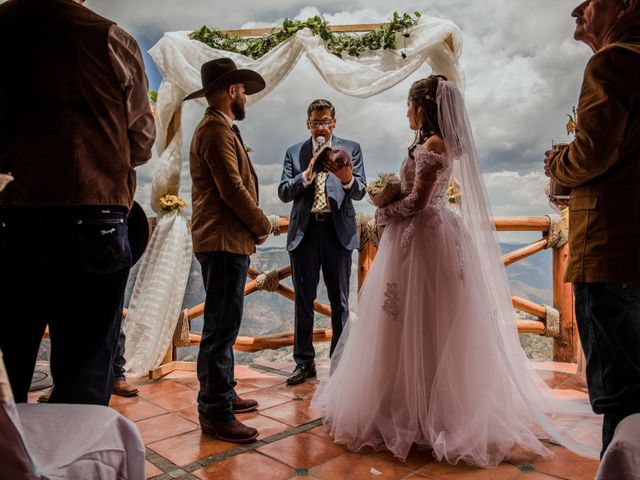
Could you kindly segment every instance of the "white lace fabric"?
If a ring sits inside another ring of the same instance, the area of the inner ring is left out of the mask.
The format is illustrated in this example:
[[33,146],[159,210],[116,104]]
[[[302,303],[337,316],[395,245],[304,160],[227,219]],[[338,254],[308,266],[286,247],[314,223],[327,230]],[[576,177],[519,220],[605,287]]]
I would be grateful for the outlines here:
[[[409,217],[418,213],[428,205],[439,207],[447,191],[450,172],[446,164],[446,157],[430,151],[420,144],[414,151],[413,155],[406,158],[401,168],[402,191],[408,193],[404,197],[376,211],[376,220],[379,225],[385,225],[391,217]],[[448,170],[449,176],[446,172],[439,174],[440,170]]]
[[377,210],[376,215],[376,222],[380,225],[385,225],[389,222],[400,219],[409,219],[404,224],[404,229],[400,245],[405,248],[409,245],[416,231],[415,216],[419,214],[424,214],[427,221],[423,233],[425,240],[429,239],[429,234],[439,227],[442,222],[442,218],[438,210],[447,206],[447,192],[452,165],[448,162],[446,156],[428,150],[425,146],[418,145],[412,155],[403,161],[400,174],[404,196],[397,201]]

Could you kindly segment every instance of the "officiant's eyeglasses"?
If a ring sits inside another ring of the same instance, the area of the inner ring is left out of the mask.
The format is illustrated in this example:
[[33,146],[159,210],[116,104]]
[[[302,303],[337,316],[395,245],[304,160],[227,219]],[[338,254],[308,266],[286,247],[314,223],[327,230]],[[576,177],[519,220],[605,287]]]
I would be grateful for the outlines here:
[[320,120],[322,121],[316,120],[311,120],[313,121],[309,121],[310,125],[314,127],[324,126],[328,126],[332,125],[333,121],[334,120]]

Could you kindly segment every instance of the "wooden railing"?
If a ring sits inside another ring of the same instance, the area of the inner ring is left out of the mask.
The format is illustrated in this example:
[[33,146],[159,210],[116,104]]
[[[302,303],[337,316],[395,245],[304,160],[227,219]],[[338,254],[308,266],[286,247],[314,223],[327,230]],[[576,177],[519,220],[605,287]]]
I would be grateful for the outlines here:
[[[526,246],[505,254],[502,258],[506,266],[513,264],[547,248],[552,248],[553,306],[542,305],[520,297],[512,296],[513,307],[535,318],[514,318],[520,333],[531,333],[553,337],[554,342],[553,357],[555,361],[568,362],[576,362],[578,353],[577,330],[575,322],[571,284],[565,283],[563,279],[567,264],[568,248],[566,241],[566,223],[558,216],[538,216],[532,217],[495,218],[494,222],[497,232],[541,232],[541,238]],[[294,289],[280,283],[291,275],[291,266],[286,266],[270,272],[259,272],[254,269],[249,269],[249,279],[244,288],[245,295],[249,295],[259,290],[268,290],[294,300]],[[359,215],[360,247],[358,253],[358,289],[362,284],[376,255],[379,236],[371,216]],[[261,336],[239,336],[234,346],[236,350],[251,352],[293,345],[293,331]],[[204,305],[200,304],[188,309],[181,322],[190,321],[203,314]],[[190,332],[187,338],[182,338],[176,345],[199,345],[201,337],[198,333]],[[314,342],[331,341],[332,331],[328,330],[314,330]],[[320,314],[330,317],[331,311],[329,306],[316,301],[313,309]],[[287,218],[280,217],[279,232],[286,233],[289,223]],[[167,354],[166,361],[171,361],[175,356],[175,346]],[[179,325],[177,330],[185,331],[184,325]],[[167,373],[161,367],[156,374]]]

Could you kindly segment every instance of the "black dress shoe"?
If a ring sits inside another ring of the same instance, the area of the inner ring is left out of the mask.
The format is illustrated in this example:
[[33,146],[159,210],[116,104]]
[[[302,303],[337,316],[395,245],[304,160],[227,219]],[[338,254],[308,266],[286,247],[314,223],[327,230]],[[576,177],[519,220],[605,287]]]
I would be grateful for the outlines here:
[[301,365],[297,365],[295,369],[289,377],[287,378],[286,383],[289,385],[294,385],[302,383],[308,378],[316,377],[316,370],[315,363],[311,363],[310,365],[306,366]]

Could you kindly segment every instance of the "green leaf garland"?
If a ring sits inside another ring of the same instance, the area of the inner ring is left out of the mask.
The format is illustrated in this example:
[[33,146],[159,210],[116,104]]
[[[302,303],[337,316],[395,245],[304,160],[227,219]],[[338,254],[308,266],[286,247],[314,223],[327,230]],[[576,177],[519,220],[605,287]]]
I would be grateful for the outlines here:
[[302,21],[286,18],[283,23],[281,30],[261,37],[241,37],[228,35],[221,30],[204,26],[200,29],[191,33],[190,38],[200,41],[213,48],[238,53],[255,59],[259,58],[304,28],[308,28],[313,34],[321,38],[330,52],[342,59],[343,53],[357,58],[368,50],[375,50],[384,49],[397,50],[396,32],[404,32],[404,36],[408,37],[407,29],[416,25],[421,14],[415,11],[413,15],[406,13],[400,15],[395,11],[388,24],[381,26],[370,32],[360,35],[352,33],[333,33],[325,19],[320,16],[315,16]]

